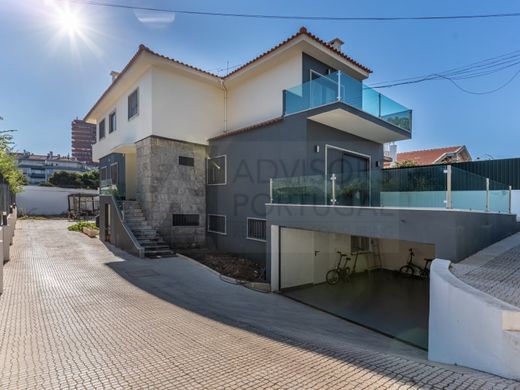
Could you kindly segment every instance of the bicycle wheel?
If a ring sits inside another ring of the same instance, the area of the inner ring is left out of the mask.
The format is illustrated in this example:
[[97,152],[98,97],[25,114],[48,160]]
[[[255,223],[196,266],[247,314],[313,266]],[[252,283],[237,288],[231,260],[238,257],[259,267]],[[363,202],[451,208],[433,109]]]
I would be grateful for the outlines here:
[[340,274],[339,273],[336,269],[331,269],[333,270],[329,270],[326,275],[326,281],[329,285],[333,285],[337,284],[340,278]]
[[399,273],[410,277],[414,276],[415,272],[414,268],[412,266],[408,265],[404,265],[399,269]]
[[420,276],[426,279],[428,279],[430,275],[430,273],[429,269],[422,269],[421,272]]

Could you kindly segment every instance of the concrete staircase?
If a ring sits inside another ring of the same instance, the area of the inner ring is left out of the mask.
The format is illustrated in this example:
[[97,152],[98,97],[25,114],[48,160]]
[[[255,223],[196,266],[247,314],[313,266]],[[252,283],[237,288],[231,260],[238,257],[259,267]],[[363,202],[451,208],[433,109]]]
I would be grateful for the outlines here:
[[145,256],[149,258],[161,258],[174,256],[175,254],[155,229],[148,224],[144,216],[142,209],[137,201],[123,201],[123,208],[124,222],[131,231],[139,243],[145,250]]

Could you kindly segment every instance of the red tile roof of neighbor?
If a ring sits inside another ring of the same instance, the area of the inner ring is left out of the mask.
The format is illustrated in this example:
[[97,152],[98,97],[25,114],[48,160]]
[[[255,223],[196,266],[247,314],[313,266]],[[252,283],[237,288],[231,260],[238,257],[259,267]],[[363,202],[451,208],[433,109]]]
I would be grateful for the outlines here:
[[328,43],[322,40],[313,34],[309,33],[305,27],[301,27],[298,32],[272,48],[222,77],[204,70],[169,57],[165,56],[153,51],[143,44],[140,44],[138,50],[118,76],[105,91],[85,116],[83,120],[86,120],[97,106],[108,93],[118,82],[122,75],[127,72],[132,65],[143,52],[147,52],[151,54],[204,74],[220,79],[225,79],[254,63],[283,46],[287,44],[300,36],[304,35],[312,39],[325,47],[331,51],[339,55],[356,66],[369,73],[373,72],[369,68],[361,64]]
[[433,149],[414,151],[398,153],[397,156],[397,162],[412,161],[416,163],[416,165],[430,165],[435,163],[443,156],[448,153],[455,153],[461,151],[465,146],[452,146],[450,147],[446,147]]
[[250,131],[259,128],[273,124],[279,122],[283,120],[283,117],[277,117],[271,119],[254,124],[246,127],[235,130],[225,132],[209,139],[211,141],[217,140],[223,138],[236,135]]

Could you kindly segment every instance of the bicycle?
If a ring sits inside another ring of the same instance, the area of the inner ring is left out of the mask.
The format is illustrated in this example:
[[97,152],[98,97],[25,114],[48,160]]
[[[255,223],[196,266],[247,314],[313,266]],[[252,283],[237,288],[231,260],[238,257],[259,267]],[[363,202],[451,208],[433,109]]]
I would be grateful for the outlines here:
[[[326,275],[326,282],[330,285],[335,285],[341,280],[345,281],[349,279],[351,271],[350,267],[346,264],[352,259],[346,255],[338,250],[339,258],[338,262],[335,268],[328,271]],[[342,267],[342,261],[345,257],[344,265]]]
[[434,259],[428,258],[424,258],[425,262],[424,266],[422,267],[419,266],[412,261],[415,256],[415,252],[414,254],[413,248],[409,248],[409,257],[407,263],[399,269],[399,273],[404,275],[411,276],[415,276],[417,273],[417,276],[427,279],[429,278],[430,271],[428,267],[433,260]]

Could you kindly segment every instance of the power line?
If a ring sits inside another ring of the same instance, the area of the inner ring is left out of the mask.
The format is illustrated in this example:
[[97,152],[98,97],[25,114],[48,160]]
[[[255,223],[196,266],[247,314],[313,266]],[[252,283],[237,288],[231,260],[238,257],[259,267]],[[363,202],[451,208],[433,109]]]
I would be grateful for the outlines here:
[[213,12],[172,9],[128,5],[87,0],[60,0],[65,2],[94,6],[138,10],[171,13],[202,16],[225,17],[260,19],[295,20],[324,21],[398,21],[441,20],[478,19],[509,18],[520,17],[520,12],[486,14],[458,15],[441,15],[419,16],[375,17],[354,17],[332,16],[285,15],[265,14],[251,14],[235,13]]
[[461,67],[452,68],[443,72],[433,73],[426,75],[413,77],[374,84],[369,87],[379,89],[405,85],[416,84],[428,81],[437,80],[447,80],[460,90],[468,94],[483,95],[496,92],[504,88],[512,82],[520,73],[520,68],[504,83],[497,87],[486,91],[473,91],[461,86],[456,80],[462,80],[486,76],[495,73],[520,65],[520,50],[516,50],[508,53],[478,61]]

